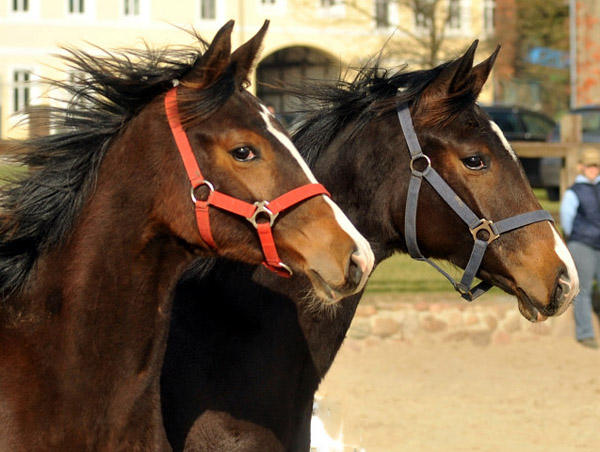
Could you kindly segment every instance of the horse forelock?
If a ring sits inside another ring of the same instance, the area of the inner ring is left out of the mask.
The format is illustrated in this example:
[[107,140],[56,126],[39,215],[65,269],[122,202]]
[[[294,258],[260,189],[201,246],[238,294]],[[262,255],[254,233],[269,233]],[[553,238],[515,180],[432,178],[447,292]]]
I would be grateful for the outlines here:
[[[199,47],[176,47],[153,49],[146,45],[143,49],[123,49],[112,52],[96,47],[98,54],[67,48],[65,54],[58,57],[77,75],[75,80],[44,80],[52,90],[63,90],[70,98],[69,102],[55,99],[55,105],[43,110],[56,133],[29,139],[15,148],[15,160],[29,168],[26,174],[5,184],[0,190],[0,296],[6,296],[22,288],[34,263],[43,252],[59,244],[67,237],[78,214],[94,187],[101,162],[112,142],[138,113],[154,99],[172,87],[174,80],[179,80],[187,74],[207,46],[198,35]],[[227,71],[218,81],[206,89],[184,90],[182,114],[188,123],[199,120],[215,112],[233,93],[233,75]]]

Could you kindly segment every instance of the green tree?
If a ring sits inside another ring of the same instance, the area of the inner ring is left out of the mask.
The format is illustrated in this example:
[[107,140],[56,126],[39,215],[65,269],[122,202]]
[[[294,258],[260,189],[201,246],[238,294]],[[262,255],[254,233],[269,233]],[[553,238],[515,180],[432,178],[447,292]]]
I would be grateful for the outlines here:
[[531,49],[538,47],[547,48],[566,52],[569,48],[569,12],[568,3],[564,0],[516,0],[516,19],[514,75],[517,80],[527,83],[537,82],[539,87],[539,94],[541,105],[544,111],[554,115],[569,108],[569,68],[555,68],[531,63],[528,59]]

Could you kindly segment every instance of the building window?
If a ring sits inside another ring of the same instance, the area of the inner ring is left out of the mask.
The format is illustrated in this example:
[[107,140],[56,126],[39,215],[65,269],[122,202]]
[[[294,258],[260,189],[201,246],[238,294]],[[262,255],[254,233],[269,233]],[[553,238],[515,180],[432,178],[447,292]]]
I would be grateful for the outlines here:
[[483,25],[485,33],[493,33],[495,29],[495,23],[496,1],[494,0],[484,0],[483,7]]
[[13,112],[17,112],[27,107],[30,101],[30,72],[26,70],[15,70],[13,73]]
[[212,20],[216,19],[216,0],[200,0],[200,18],[206,20]]
[[92,20],[95,18],[96,4],[97,0],[64,0],[66,12],[67,16],[71,16],[71,18],[76,18],[76,22],[72,24],[81,23],[81,20]]
[[386,28],[390,26],[390,17],[389,4],[389,0],[376,0],[375,5],[375,19],[377,28]]
[[427,11],[419,9],[415,9],[415,28],[419,31],[429,30],[431,27],[431,16]]
[[345,16],[345,3],[341,0],[319,0],[319,7],[320,5],[319,13],[320,17],[327,18],[340,18]]
[[30,4],[29,0],[12,0],[12,11],[15,12],[25,12],[25,13],[30,11]]
[[85,14],[85,0],[69,0],[69,14]]
[[460,30],[462,27],[462,23],[461,18],[462,20],[461,7],[461,0],[449,0],[448,7],[448,17],[447,22],[449,29],[456,30]]
[[[263,9],[264,7],[264,13],[270,15],[272,14],[277,15],[284,15],[287,10],[287,0],[261,0],[260,4]],[[225,2],[220,2],[223,3]]]
[[85,0],[69,0],[68,3],[68,12],[71,14],[85,14]]
[[140,16],[140,0],[124,0],[124,7],[123,11],[125,16]]

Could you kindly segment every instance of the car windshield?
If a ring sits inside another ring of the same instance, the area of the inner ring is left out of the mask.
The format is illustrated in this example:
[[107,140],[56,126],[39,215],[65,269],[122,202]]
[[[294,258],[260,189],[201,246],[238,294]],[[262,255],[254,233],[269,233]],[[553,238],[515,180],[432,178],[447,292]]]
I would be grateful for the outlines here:
[[493,120],[504,133],[522,132],[517,116],[511,111],[488,111],[488,113],[492,118]]
[[593,132],[591,133],[600,133],[600,111],[593,111],[581,111],[582,119],[582,131],[585,133]]
[[526,128],[531,135],[535,137],[539,137],[544,140],[552,130],[555,124],[547,119],[539,115],[531,114],[527,112],[522,112],[522,119],[526,126]]

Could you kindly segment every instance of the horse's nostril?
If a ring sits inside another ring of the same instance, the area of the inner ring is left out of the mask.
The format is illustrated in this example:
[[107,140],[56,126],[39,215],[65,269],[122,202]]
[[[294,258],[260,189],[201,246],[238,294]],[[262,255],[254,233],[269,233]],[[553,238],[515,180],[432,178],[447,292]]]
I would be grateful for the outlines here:
[[347,278],[349,282],[355,286],[357,286],[361,283],[363,275],[363,259],[360,251],[356,250],[352,255],[348,265]]
[[553,292],[547,305],[540,306],[536,306],[540,313],[546,317],[551,316],[560,315],[565,312],[571,303],[578,290],[578,285],[577,280],[573,281],[567,271],[561,271],[557,277]]
[[[560,295],[563,297],[567,296],[571,291],[572,287],[570,279],[568,275],[569,274],[563,273],[558,279],[558,287],[560,291]],[[558,292],[557,295],[559,295]]]
[[552,298],[554,302],[559,303],[568,298],[572,291],[573,287],[570,279],[568,273],[564,272],[561,272],[557,279],[555,290]]

